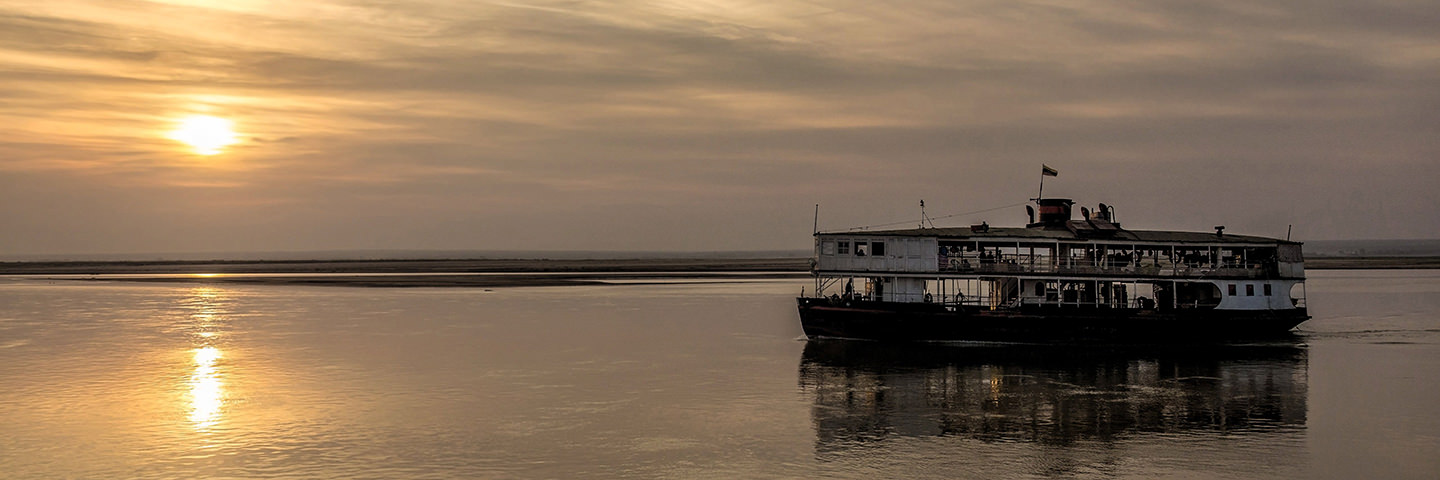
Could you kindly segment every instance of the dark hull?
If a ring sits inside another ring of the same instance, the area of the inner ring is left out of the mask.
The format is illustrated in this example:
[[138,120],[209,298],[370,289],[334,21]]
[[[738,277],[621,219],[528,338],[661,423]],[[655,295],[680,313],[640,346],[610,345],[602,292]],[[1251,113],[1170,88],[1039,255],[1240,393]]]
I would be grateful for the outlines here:
[[885,302],[832,302],[828,299],[798,298],[802,327],[809,338],[819,337],[908,341],[1013,341],[1100,340],[1181,341],[1243,339],[1281,336],[1309,318],[1306,308],[1286,310],[1159,310],[1036,306],[998,310],[960,307],[952,311],[941,305]]

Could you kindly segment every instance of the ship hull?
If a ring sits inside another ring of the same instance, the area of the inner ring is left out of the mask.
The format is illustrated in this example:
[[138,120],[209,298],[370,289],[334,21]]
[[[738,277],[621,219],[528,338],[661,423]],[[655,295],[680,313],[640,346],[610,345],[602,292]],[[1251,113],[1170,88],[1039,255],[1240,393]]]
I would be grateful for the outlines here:
[[1035,341],[1103,340],[1178,341],[1244,339],[1281,336],[1309,318],[1306,308],[1279,310],[1169,310],[1038,306],[996,310],[924,304],[881,302],[834,302],[828,299],[798,298],[797,302],[804,332],[809,338],[844,338],[895,341]]

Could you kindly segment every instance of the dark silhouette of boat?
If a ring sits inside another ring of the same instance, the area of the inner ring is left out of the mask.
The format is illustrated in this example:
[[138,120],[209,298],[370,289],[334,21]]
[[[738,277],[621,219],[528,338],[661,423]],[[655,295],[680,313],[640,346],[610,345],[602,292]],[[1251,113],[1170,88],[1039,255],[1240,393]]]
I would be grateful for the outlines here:
[[815,232],[814,294],[796,299],[806,336],[890,340],[945,340],[1028,341],[1040,339],[1090,339],[1171,340],[1252,338],[1283,334],[1309,318],[1305,303],[1303,255],[1300,242],[1225,233],[1222,226],[1209,233],[1122,229],[1113,207],[1102,204],[1094,211],[1081,207],[1082,219],[1073,219],[1070,199],[1037,199],[1039,219],[1027,205],[1030,221],[1025,227],[1003,228],[983,224],[959,228],[922,227],[907,230]]

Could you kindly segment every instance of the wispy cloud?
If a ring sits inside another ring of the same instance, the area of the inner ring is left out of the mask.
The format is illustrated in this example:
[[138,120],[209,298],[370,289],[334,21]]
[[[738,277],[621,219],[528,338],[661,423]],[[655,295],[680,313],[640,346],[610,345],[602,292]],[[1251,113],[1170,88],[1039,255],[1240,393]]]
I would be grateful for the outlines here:
[[[1431,236],[1440,223],[1427,208],[1439,199],[1424,179],[1436,177],[1440,115],[1440,7],[1422,2],[1211,4],[1128,1],[1046,2],[980,1],[631,2],[271,1],[60,1],[0,4],[0,177],[42,187],[9,194],[0,217],[11,225],[0,242],[10,251],[272,249],[423,246],[441,248],[803,248],[810,204],[824,203],[834,224],[859,224],[910,216],[916,199],[959,212],[1026,199],[1038,162],[1064,166],[1054,193],[1129,207],[1131,226],[1194,227],[1174,210],[1208,205],[1202,223],[1267,234],[1282,220],[1313,238]],[[179,118],[195,112],[232,119],[243,141],[221,155],[200,159],[164,136]],[[102,231],[136,239],[57,244],[54,237]],[[96,201],[68,200],[79,190],[123,197],[97,218]],[[25,210],[35,201],[74,221],[59,229]],[[184,232],[180,226],[245,235],[138,235],[145,230]],[[1356,196],[1355,205],[1322,201],[1338,194]],[[381,233],[403,225],[410,235]]]

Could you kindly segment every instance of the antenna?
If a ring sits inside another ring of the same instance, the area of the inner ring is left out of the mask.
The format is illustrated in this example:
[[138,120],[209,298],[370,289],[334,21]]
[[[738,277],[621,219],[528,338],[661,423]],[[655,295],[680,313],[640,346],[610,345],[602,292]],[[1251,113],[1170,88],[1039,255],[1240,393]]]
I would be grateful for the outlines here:
[[1293,227],[1293,224],[1289,224],[1291,225],[1287,225],[1287,229],[1286,242],[1290,241],[1291,237],[1291,231]]
[[925,203],[922,198],[920,201],[921,217],[920,221],[919,228],[925,228],[926,223],[929,223],[931,228],[934,228],[933,220],[929,218],[925,211]]

